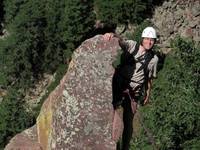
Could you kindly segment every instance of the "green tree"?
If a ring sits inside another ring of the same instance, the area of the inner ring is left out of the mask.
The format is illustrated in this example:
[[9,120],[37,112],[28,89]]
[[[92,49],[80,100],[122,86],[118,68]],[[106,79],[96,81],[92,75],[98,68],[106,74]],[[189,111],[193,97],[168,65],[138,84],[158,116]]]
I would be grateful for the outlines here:
[[4,19],[4,15],[3,2],[1,2],[0,5],[0,37],[3,33],[2,32],[3,29],[2,24]]
[[4,40],[0,41],[0,71],[1,69],[0,76],[0,86],[6,86],[6,76],[5,71],[6,67],[5,69],[6,64],[5,66],[6,62],[6,58],[4,54],[4,41],[2,41]]
[[95,0],[95,5],[97,17],[99,19],[103,22],[107,23],[108,24],[121,24],[136,23],[140,22],[143,20],[144,12],[146,9],[147,3],[146,1],[136,0],[123,0],[119,1],[115,0]]
[[65,1],[65,9],[62,15],[62,19],[59,24],[59,29],[61,29],[62,34],[63,42],[66,48],[65,52],[64,50],[64,55],[66,56],[70,54],[81,42],[87,38],[93,29],[95,17],[93,11],[93,0],[73,0],[69,1]]
[[16,88],[13,88],[9,90],[9,94],[5,97],[1,103],[0,108],[0,149],[3,149],[4,147],[11,138],[16,134],[20,132],[24,129],[32,125],[33,123],[33,121],[30,113],[28,112],[27,112],[25,103],[23,100],[23,96],[21,92]]
[[60,2],[59,0],[55,1],[51,0],[53,1],[48,1],[46,4],[46,14],[47,26],[45,31],[46,43],[47,46],[44,53],[45,68],[48,70],[55,70],[58,65],[67,61],[67,59],[70,59],[72,53],[79,44],[88,37],[93,29],[94,21],[93,5],[93,1],[80,1],[82,0],[66,1]]
[[197,143],[200,143],[200,117],[199,119],[200,112],[199,105],[200,107],[199,99],[200,93],[199,89],[200,87],[199,83],[200,79],[200,71],[199,67],[200,63],[199,56],[200,58],[200,48],[194,47],[194,43],[190,41],[187,41],[181,38],[176,38],[172,43],[173,50],[167,57],[165,62],[164,69],[160,71],[158,79],[154,83],[151,99],[152,99],[151,107],[144,108],[143,112],[145,124],[153,133],[156,139],[157,144],[161,150],[174,149],[188,149],[193,148],[199,149],[200,147]]
[[8,24],[12,23],[12,22],[17,15],[20,10],[22,5],[26,3],[28,0],[3,0],[5,14],[4,19],[5,19],[5,23]]
[[63,47],[64,43],[63,42],[61,29],[57,26],[60,24],[58,23],[62,21],[62,14],[64,11],[65,6],[64,3],[65,3],[64,1],[54,0],[50,0],[48,1],[47,1],[45,6],[45,10],[47,25],[45,31],[46,47],[44,53],[44,69],[47,71],[55,71],[59,64],[61,64],[64,62],[64,58],[63,49],[67,47]]
[[15,79],[20,83],[22,87],[27,86],[32,82],[31,79],[37,78],[40,73],[41,73],[43,69],[42,67],[45,45],[45,41],[44,30],[46,25],[46,21],[44,11],[44,3],[38,0],[34,0],[36,1],[29,1],[23,5],[18,13],[18,14],[13,21],[13,22],[9,27],[10,31],[9,31],[12,37],[9,37],[12,39],[5,49],[6,55],[12,59],[8,65],[7,67],[7,71],[8,79],[14,78]]

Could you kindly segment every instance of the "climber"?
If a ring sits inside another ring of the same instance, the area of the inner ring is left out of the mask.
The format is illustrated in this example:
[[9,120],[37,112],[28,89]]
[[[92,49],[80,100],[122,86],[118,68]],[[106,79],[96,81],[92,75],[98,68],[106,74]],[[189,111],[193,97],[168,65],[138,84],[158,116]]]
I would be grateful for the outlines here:
[[122,146],[119,146],[124,150],[128,150],[133,131],[133,127],[132,123],[134,115],[137,111],[138,103],[144,105],[148,103],[149,101],[150,92],[152,84],[152,79],[156,77],[158,58],[153,52],[153,48],[157,38],[155,29],[152,27],[146,27],[142,33],[142,38],[140,44],[132,40],[126,40],[117,34],[113,33],[107,33],[103,35],[104,40],[108,41],[115,37],[117,38],[120,46],[123,51],[121,55],[120,64],[116,66],[115,71],[112,82],[113,100],[112,102],[114,110],[113,124],[112,135],[113,140],[118,141],[121,135],[121,128],[122,130],[124,125],[124,128],[122,138]]
[[152,50],[157,38],[155,29],[152,27],[147,27],[143,30],[142,35],[142,39],[140,43],[138,43],[132,40],[125,40],[120,36],[114,33],[107,33],[103,35],[104,40],[108,41],[112,39],[113,37],[117,37],[119,42],[119,44],[123,52],[121,56],[121,62],[117,67],[114,74],[113,79],[113,105],[114,109],[117,109],[123,102],[124,96],[128,97],[131,101],[131,106],[133,114],[136,112],[138,102],[140,97],[143,95],[144,99],[142,103],[142,104],[146,105],[149,101],[150,92],[152,83],[152,79],[156,77],[157,65],[158,61],[158,57],[154,54],[153,50]]

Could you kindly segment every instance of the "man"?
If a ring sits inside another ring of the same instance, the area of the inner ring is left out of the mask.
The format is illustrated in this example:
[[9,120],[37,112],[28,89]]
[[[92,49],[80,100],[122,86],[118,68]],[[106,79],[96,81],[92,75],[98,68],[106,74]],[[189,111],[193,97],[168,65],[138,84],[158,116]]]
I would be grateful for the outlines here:
[[132,40],[125,40],[118,35],[111,33],[107,33],[103,35],[104,39],[108,41],[114,37],[118,37],[119,44],[123,52],[121,56],[121,63],[116,69],[113,78],[113,107],[116,112],[120,106],[125,105],[122,103],[129,101],[129,104],[131,104],[132,118],[136,111],[139,99],[143,95],[144,99],[142,103],[145,105],[149,102],[150,92],[152,84],[152,79],[156,77],[158,58],[153,52],[153,48],[157,38],[155,29],[152,27],[146,27],[142,33],[142,39],[140,43],[138,43]]
[[156,55],[154,55],[152,50],[157,38],[155,29],[152,27],[148,27],[143,30],[142,35],[142,39],[141,43],[137,44],[135,41],[129,40],[125,40],[119,36],[115,34],[111,33],[107,33],[103,36],[105,40],[110,40],[111,38],[116,37],[119,39],[119,44],[123,51],[123,53],[121,57],[121,63],[116,69],[115,73],[113,77],[113,104],[114,108],[116,108],[122,103],[123,95],[127,94],[132,97],[132,100],[134,97],[134,101],[138,101],[137,97],[140,97],[142,93],[145,93],[144,100],[143,104],[147,104],[149,101],[150,92],[152,83],[152,79],[156,77],[158,58]]

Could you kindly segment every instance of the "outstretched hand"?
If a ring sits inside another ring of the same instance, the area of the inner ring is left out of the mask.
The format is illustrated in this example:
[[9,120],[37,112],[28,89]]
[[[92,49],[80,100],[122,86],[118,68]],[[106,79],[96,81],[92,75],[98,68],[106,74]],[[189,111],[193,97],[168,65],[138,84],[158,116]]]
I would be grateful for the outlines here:
[[106,41],[110,41],[114,36],[114,34],[112,33],[105,33],[103,36],[104,40]]

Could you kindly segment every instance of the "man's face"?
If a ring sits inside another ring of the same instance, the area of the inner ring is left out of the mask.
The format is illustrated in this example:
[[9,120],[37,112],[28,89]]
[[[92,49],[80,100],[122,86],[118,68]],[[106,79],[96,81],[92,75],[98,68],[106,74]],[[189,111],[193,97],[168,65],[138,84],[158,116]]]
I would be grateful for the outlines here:
[[152,48],[155,42],[155,39],[151,38],[145,38],[147,37],[143,38],[142,45],[146,50],[148,50]]

